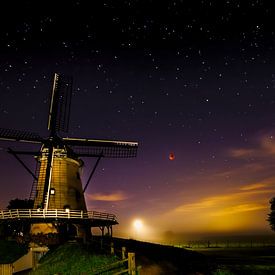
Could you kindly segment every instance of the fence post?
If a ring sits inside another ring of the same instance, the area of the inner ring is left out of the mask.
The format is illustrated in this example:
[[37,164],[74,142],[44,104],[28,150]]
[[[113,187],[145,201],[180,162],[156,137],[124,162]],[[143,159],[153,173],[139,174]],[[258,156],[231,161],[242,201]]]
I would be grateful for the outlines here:
[[137,274],[136,273],[135,258],[135,253],[128,253],[128,274],[133,275]]
[[122,260],[126,259],[126,247],[122,247]]
[[114,255],[114,244],[115,243],[111,242],[111,255]]

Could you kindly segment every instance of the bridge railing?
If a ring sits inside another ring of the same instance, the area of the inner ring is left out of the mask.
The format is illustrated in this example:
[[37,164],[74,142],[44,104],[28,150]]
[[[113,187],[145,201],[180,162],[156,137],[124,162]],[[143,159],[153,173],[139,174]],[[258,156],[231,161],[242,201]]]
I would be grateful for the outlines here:
[[0,210],[0,220],[4,219],[37,218],[56,218],[79,219],[88,219],[116,221],[116,216],[113,214],[101,212],[93,211],[74,210],[66,209],[13,209],[11,210]]

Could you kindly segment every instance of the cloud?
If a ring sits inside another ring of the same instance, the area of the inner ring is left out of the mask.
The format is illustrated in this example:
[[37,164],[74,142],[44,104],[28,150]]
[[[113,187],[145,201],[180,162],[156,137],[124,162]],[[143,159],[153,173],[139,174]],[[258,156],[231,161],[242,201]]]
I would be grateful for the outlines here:
[[[214,216],[221,215],[216,213],[231,214],[235,212],[240,212],[251,211],[255,210],[262,209],[262,203],[258,204],[254,202],[260,195],[270,194],[270,192],[275,190],[265,189],[261,189],[267,185],[262,184],[252,184],[234,191],[232,193],[206,197],[202,198],[196,202],[187,204],[183,204],[177,207],[172,211],[177,212],[194,212],[203,210]],[[258,186],[258,188],[255,187]]]
[[234,158],[244,159],[249,158],[264,158],[275,157],[275,137],[271,134],[263,134],[258,138],[256,146],[253,148],[234,148],[229,150],[229,155]]
[[[274,175],[275,165],[275,137],[271,134],[265,133],[258,136],[254,145],[249,148],[232,148],[227,151],[228,155],[233,158],[232,165],[230,168],[217,174],[225,178],[230,178],[232,183],[242,183],[253,182],[258,185],[249,186],[249,188],[256,189],[260,187],[259,182],[263,183],[266,179],[270,179]],[[245,191],[246,185],[241,189]],[[272,181],[274,184],[274,177]]]
[[239,149],[231,149],[229,152],[230,156],[234,157],[235,158],[245,158],[252,157],[252,156],[257,154],[257,150],[253,149],[237,148]]
[[118,192],[111,193],[105,194],[107,193],[98,193],[88,194],[87,196],[89,200],[94,201],[114,201],[122,201],[128,199],[128,197],[125,193],[121,191],[116,191]]
[[264,136],[262,137],[260,142],[261,146],[262,149],[269,154],[274,155],[275,155],[275,139],[273,135],[268,135],[270,136]]
[[257,197],[260,195],[265,194],[269,194],[275,191],[275,177],[272,177],[256,183],[248,184],[244,186],[236,187],[231,190],[226,190],[229,192],[226,194],[220,194],[213,196],[207,196],[202,198],[198,201],[194,203],[184,204],[176,208],[175,207],[175,211],[187,211],[189,210],[205,208],[205,207],[220,206],[224,204],[232,202],[232,203],[236,204],[237,201],[243,201],[256,199],[253,197]]
[[246,191],[258,189],[261,189],[269,186],[269,184],[267,183],[253,183],[255,184],[251,184],[241,187],[240,190]]
[[223,216],[235,214],[243,212],[256,211],[264,209],[266,209],[266,204],[256,203],[249,203],[245,204],[241,204],[229,207],[223,208],[222,210],[214,211],[212,214],[212,216]]
[[249,229],[269,230],[268,225],[266,221],[266,217],[269,210],[269,200],[275,192],[275,177],[243,186],[227,188],[215,195],[205,195],[201,198],[195,199],[190,203],[185,203],[179,204],[161,215],[158,219],[158,222],[164,226],[163,221],[172,220],[175,228],[182,231],[187,230],[194,232],[241,232]]

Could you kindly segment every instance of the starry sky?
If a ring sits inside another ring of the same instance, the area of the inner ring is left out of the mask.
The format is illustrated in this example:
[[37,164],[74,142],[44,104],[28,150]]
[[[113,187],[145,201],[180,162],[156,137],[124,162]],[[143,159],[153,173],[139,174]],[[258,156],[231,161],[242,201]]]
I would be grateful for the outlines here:
[[[139,238],[151,239],[167,231],[180,232],[187,234],[246,234],[271,232],[265,218],[269,210],[269,201],[275,194],[275,37],[274,10],[269,1],[260,0],[158,1],[154,0],[140,1],[136,0],[56,1],[10,0],[1,9],[6,16],[0,18],[0,127],[33,131],[47,137],[47,122],[50,94],[54,72],[71,75],[74,81],[69,132],[62,136],[139,141],[138,157],[133,159],[105,159],[101,161],[86,194],[88,209],[116,213],[121,224],[115,228],[115,235],[133,236],[132,220],[137,217],[143,220],[144,226]],[[28,198],[32,179],[16,160],[1,149],[0,154],[1,168],[0,191],[0,205],[3,209],[11,198]],[[82,177],[85,185],[95,159],[85,159],[85,167]],[[0,147],[23,148],[20,144],[1,142]],[[23,157],[29,166],[34,168],[35,163],[31,157]],[[175,153],[175,160],[169,160],[170,152]]]

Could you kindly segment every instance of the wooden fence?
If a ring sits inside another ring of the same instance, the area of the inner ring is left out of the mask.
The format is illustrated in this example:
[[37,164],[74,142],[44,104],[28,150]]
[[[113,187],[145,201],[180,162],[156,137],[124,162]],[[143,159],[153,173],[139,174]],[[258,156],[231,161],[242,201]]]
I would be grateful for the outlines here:
[[183,248],[197,249],[204,248],[262,248],[266,247],[275,246],[275,241],[271,240],[270,241],[266,240],[251,240],[245,241],[241,240],[231,241],[226,241],[206,240],[203,240],[199,241],[190,241],[182,243],[174,244],[176,243],[163,243],[161,244],[168,245]]
[[127,253],[127,258],[120,260],[108,265],[97,268],[92,271],[92,274],[97,275],[112,272],[113,275],[125,274],[126,273],[132,275],[136,275],[137,273],[137,271],[135,261],[135,253],[129,253],[131,252]]
[[13,273],[13,265],[11,264],[0,264],[0,275],[12,275]]
[[[126,274],[135,275],[139,274],[139,270],[141,269],[141,266],[136,267],[136,264],[135,253],[131,252],[126,253],[126,247],[122,247],[122,249],[120,250],[115,249],[113,241],[109,246],[105,246],[108,247],[107,253],[108,251],[111,255],[115,255],[121,258],[122,259],[111,264],[100,267],[97,268],[92,270],[92,274],[93,274],[97,275],[106,273],[109,274],[112,272],[111,274],[115,275]],[[115,251],[119,252],[119,256],[116,252]]]

